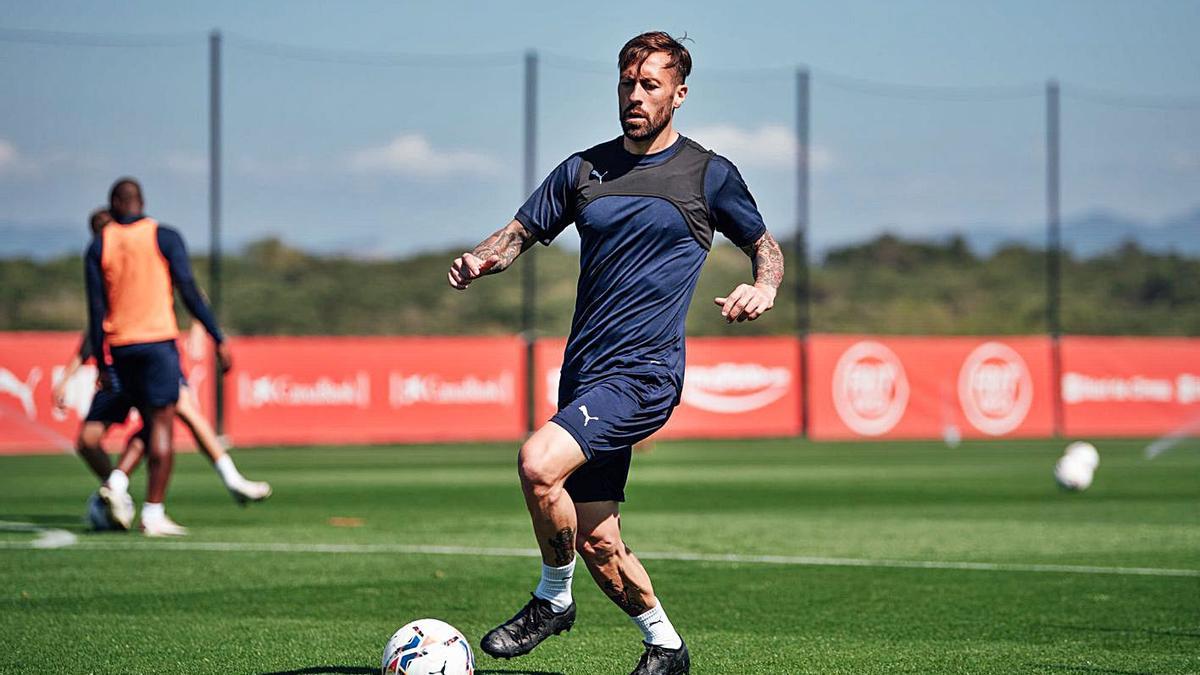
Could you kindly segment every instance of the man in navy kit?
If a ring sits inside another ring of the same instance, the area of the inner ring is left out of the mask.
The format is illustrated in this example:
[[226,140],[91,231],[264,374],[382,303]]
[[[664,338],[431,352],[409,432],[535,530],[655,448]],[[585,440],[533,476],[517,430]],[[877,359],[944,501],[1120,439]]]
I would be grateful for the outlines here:
[[633,446],[662,427],[679,401],[684,372],[684,323],[692,294],[715,232],[719,232],[752,257],[755,281],[715,300],[727,322],[753,320],[771,308],[783,274],[783,258],[734,165],[677,133],[673,126],[673,113],[686,99],[691,60],[686,48],[667,34],[655,32],[634,37],[620,52],[618,96],[623,136],[569,157],[550,174],[508,225],[453,262],[447,278],[452,286],[463,291],[477,277],[502,271],[537,241],[548,244],[571,223],[577,224],[582,244],[577,301],[560,380],[558,413],[521,446],[518,473],[543,560],[542,577],[530,601],[518,614],[483,637],[481,648],[492,657],[509,658],[527,653],[548,637],[570,629],[576,616],[570,589],[578,550],[595,581],[643,632],[645,650],[633,675],[688,673],[691,666],[688,651],[656,597],[644,566],[621,540],[619,514]]

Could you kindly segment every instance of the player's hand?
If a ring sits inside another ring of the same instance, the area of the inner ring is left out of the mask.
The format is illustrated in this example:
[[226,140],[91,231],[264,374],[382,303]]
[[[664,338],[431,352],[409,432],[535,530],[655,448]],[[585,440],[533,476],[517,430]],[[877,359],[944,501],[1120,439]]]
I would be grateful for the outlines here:
[[774,287],[763,284],[750,285],[742,284],[736,287],[727,297],[718,297],[714,299],[715,304],[721,308],[721,313],[728,323],[754,320],[773,307],[777,291]]
[[233,366],[232,350],[227,339],[217,345],[216,350],[217,361],[221,374],[227,373]]
[[51,395],[54,409],[61,412],[66,410],[65,394],[65,390],[67,379],[65,378],[53,387]]
[[480,258],[471,253],[467,252],[453,261],[448,274],[448,279],[450,286],[458,290],[465,290],[473,280],[485,274],[500,262],[500,255],[494,254],[485,259]]

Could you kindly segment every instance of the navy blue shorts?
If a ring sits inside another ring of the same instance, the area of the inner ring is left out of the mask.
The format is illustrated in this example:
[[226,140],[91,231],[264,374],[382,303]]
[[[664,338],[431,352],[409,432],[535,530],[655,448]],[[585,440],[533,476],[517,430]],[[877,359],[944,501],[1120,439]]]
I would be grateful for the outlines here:
[[590,384],[581,386],[564,378],[559,385],[559,402],[565,402],[551,420],[572,435],[584,452],[588,461],[569,477],[564,487],[575,502],[623,501],[633,445],[649,437],[667,422],[677,402],[677,390],[672,380],[666,374],[618,374]]
[[116,370],[120,389],[137,408],[158,408],[175,403],[178,399],[182,374],[178,352],[174,339],[160,342],[129,345],[111,348],[114,366]]
[[107,425],[120,424],[126,420],[133,405],[132,401],[122,391],[114,389],[99,389],[94,395],[87,414],[85,421],[90,422],[101,422]]

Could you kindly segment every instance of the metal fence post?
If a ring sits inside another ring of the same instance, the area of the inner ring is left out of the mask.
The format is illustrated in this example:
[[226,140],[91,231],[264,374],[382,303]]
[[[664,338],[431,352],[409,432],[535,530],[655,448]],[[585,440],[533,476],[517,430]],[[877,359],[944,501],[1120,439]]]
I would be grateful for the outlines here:
[[[217,29],[210,33],[209,48],[209,115],[209,168],[210,172],[209,189],[209,210],[210,232],[209,260],[210,268],[209,293],[214,315],[219,319],[222,301],[221,292],[221,116],[221,34]],[[219,436],[224,433],[224,377],[218,359],[213,359],[215,430]]]
[[1053,426],[1055,436],[1061,436],[1063,431],[1062,370],[1060,342],[1061,330],[1061,248],[1060,213],[1060,110],[1059,84],[1056,80],[1050,80],[1046,87],[1046,159],[1047,261],[1047,327],[1051,340],[1051,353],[1054,400],[1053,405]]
[[795,281],[796,329],[799,340],[799,377],[801,393],[801,435],[808,436],[809,429],[808,335],[811,327],[808,252],[810,161],[810,74],[806,68],[800,67],[796,73],[796,83],[797,187],[797,211],[792,268]]
[[[535,251],[531,248],[524,256],[522,264],[522,334],[526,343],[526,382],[527,428],[531,433],[535,428],[535,400],[534,389],[536,373],[534,359],[536,332],[536,310],[537,271]],[[538,56],[536,50],[526,51],[524,77],[524,162],[523,199],[532,193],[536,185],[536,174],[537,92]]]

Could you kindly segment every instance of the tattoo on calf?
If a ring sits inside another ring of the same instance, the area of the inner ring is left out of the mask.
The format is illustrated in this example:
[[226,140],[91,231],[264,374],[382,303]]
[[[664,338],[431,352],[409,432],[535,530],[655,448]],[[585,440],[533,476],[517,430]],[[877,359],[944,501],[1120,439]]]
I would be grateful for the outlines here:
[[602,589],[618,607],[631,616],[637,616],[644,613],[649,609],[642,600],[642,590],[627,579],[623,579],[621,584],[607,578],[603,583]]
[[554,554],[555,566],[560,567],[569,564],[574,558],[574,551],[575,533],[572,528],[563,528],[547,541]]

